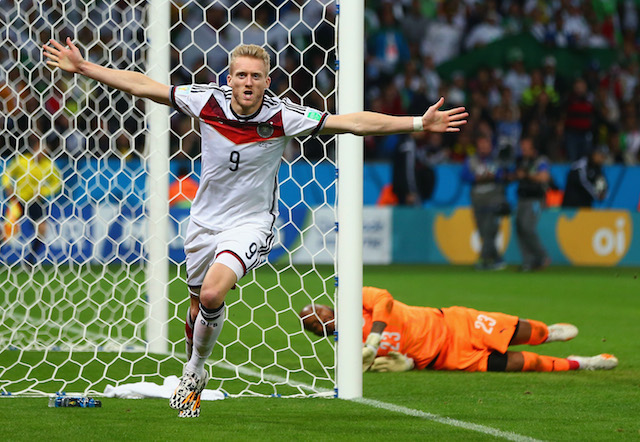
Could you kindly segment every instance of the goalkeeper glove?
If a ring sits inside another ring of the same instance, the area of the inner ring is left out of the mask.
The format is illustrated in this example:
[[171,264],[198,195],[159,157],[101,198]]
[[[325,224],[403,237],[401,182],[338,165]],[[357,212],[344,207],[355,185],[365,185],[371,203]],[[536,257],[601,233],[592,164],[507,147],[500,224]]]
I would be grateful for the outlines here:
[[398,352],[391,351],[385,356],[376,358],[370,369],[371,371],[380,372],[397,372],[408,371],[414,368],[414,360]]
[[381,341],[381,334],[377,333],[370,333],[367,338],[362,349],[363,372],[367,371],[371,366],[375,359],[379,345]]

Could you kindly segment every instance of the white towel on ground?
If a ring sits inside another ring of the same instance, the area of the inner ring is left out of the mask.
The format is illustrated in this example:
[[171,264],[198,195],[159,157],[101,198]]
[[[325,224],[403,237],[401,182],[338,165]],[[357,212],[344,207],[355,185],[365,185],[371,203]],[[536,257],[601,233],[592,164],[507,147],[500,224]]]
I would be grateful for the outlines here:
[[[162,398],[169,399],[173,393],[179,382],[179,378],[173,375],[165,378],[162,386],[151,382],[138,382],[116,386],[108,385],[104,391],[104,397],[110,397],[136,399],[145,398]],[[220,400],[225,398],[225,394],[218,390],[205,389],[202,392],[201,400]]]

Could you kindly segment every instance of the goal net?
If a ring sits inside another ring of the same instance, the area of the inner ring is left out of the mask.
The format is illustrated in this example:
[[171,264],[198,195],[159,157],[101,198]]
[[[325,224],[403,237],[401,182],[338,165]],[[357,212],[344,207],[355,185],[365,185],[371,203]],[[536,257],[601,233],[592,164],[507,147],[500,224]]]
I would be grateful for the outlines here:
[[[105,66],[150,73],[151,27],[157,26],[158,6],[148,1],[63,0],[46,2],[18,0],[3,3],[0,52],[0,163],[5,193],[1,203],[3,235],[0,252],[0,393],[45,395],[59,391],[101,394],[107,386],[142,381],[161,383],[169,375],[180,375],[185,361],[184,320],[188,305],[183,249],[192,187],[197,184],[200,168],[198,122],[171,110],[165,128],[150,137],[149,103],[82,77],[47,68],[40,48],[50,37],[61,41],[70,36],[89,60]],[[309,303],[333,304],[335,289],[336,170],[333,137],[294,140],[287,146],[279,174],[280,188],[278,239],[266,265],[247,274],[227,297],[227,322],[207,366],[212,376],[208,388],[219,388],[229,395],[296,395],[333,394],[335,383],[335,342],[305,333],[298,312]],[[297,102],[335,113],[336,4],[331,0],[222,0],[217,2],[176,0],[156,3],[169,9],[167,79],[172,84],[225,83],[229,52],[240,42],[264,46],[272,56],[272,92]],[[167,229],[159,248],[167,253],[158,261],[151,252],[157,238],[150,234],[152,194],[165,199]],[[151,163],[157,138],[168,141],[168,161],[163,177]],[[14,166],[36,162],[46,171],[40,175]],[[153,308],[159,298],[164,308]]]

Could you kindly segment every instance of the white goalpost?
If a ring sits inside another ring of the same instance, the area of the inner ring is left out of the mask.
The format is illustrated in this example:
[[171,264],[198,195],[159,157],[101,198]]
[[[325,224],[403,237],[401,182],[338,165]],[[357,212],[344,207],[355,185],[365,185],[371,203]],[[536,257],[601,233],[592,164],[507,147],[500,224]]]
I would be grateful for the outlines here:
[[[337,263],[338,283],[336,313],[337,345],[337,390],[339,398],[350,399],[362,397],[362,373],[360,367],[362,363],[362,263],[363,157],[363,139],[350,134],[338,135],[338,234]],[[349,23],[349,26],[338,26],[338,112],[343,113],[362,111],[364,103],[364,53],[364,1],[346,1],[340,3],[339,22]]]
[[[147,100],[148,112],[148,131],[147,144],[145,149],[148,172],[146,190],[148,194],[148,225],[149,231],[147,247],[148,252],[147,269],[146,273],[147,277],[148,309],[147,340],[150,351],[156,353],[166,353],[168,349],[167,341],[168,337],[167,325],[168,319],[168,274],[169,266],[167,238],[169,238],[169,206],[167,196],[169,192],[169,153],[169,109],[165,106]],[[166,0],[149,0],[149,37],[148,66],[147,74],[156,81],[167,85],[170,81],[169,57],[170,43],[168,31],[170,27],[170,2]]]
[[[44,234],[36,234],[36,226],[24,213],[15,230],[0,241],[0,393],[16,395],[47,395],[60,391],[102,394],[107,386],[140,381],[161,382],[170,375],[180,375],[185,358],[184,321],[188,306],[183,245],[189,213],[189,199],[174,191],[176,183],[198,182],[200,170],[198,123],[165,106],[131,97],[85,78],[49,70],[42,59],[40,45],[52,37],[62,42],[69,35],[89,60],[110,67],[140,71],[165,84],[225,82],[229,51],[242,42],[263,45],[272,54],[272,93],[333,113],[355,112],[363,109],[364,0],[286,0],[221,0],[213,2],[166,0],[36,2],[15,0],[0,23],[0,174],[8,174],[15,158],[32,155],[39,140],[60,184],[39,202],[46,211]],[[295,139],[287,148],[279,171],[280,195],[275,245],[266,265],[247,274],[227,297],[227,322],[207,366],[212,376],[208,387],[220,389],[230,396],[327,396],[348,399],[362,397],[361,349],[362,305],[362,184],[363,140],[358,136]],[[305,332],[298,313],[303,306],[316,303],[336,306],[336,337],[320,338]],[[13,200],[0,199],[3,232],[11,220],[8,209]],[[11,176],[8,182],[16,186],[21,177]]]

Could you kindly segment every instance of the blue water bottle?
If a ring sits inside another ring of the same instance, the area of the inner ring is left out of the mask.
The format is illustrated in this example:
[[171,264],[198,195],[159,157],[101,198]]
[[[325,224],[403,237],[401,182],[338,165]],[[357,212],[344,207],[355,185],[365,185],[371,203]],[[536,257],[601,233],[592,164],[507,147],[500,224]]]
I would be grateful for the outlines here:
[[95,399],[91,397],[77,396],[67,396],[63,393],[56,393],[56,396],[50,396],[48,407],[71,407],[90,408],[94,408],[101,407],[101,401]]

